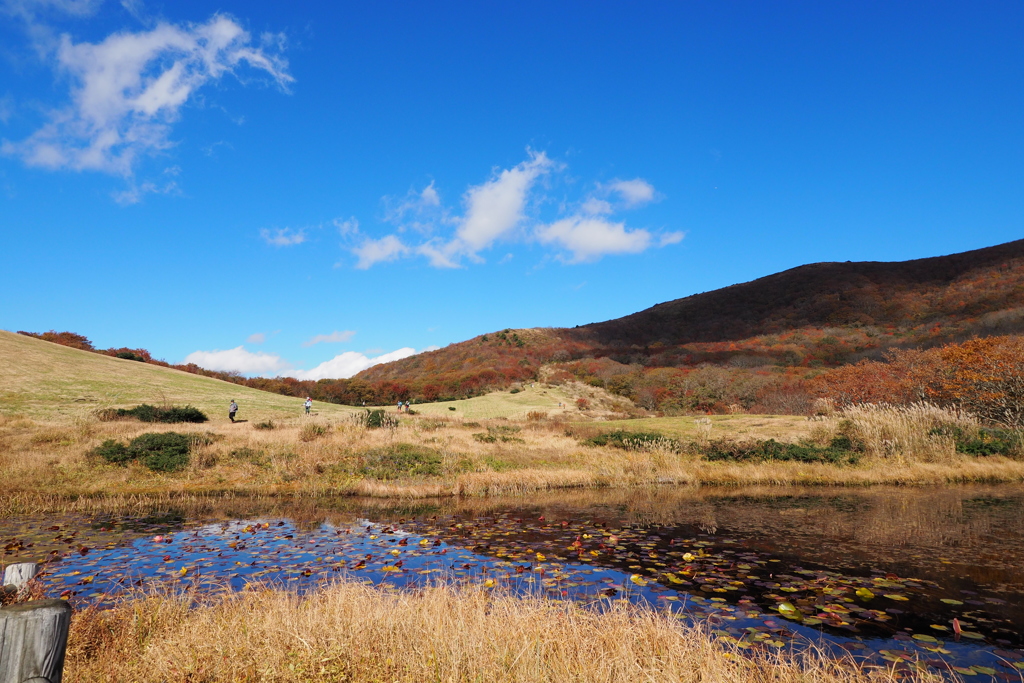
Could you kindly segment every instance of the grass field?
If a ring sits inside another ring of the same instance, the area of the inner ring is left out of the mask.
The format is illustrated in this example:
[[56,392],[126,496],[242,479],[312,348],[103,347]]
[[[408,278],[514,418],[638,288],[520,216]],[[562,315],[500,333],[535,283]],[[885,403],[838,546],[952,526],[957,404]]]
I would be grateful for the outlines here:
[[474,420],[502,418],[513,419],[523,419],[531,412],[541,412],[552,415],[578,416],[579,411],[573,403],[574,399],[573,395],[559,387],[527,384],[522,390],[514,394],[507,391],[501,391],[474,398],[447,402],[420,404],[414,406],[415,411],[424,415],[439,416]]
[[[0,414],[49,421],[72,421],[106,407],[130,407],[141,403],[191,405],[205,412],[214,423],[228,423],[227,406],[233,398],[241,406],[238,418],[253,421],[299,416],[303,411],[301,399],[279,395],[158,366],[86,352],[0,330]],[[318,402],[316,409],[325,416],[339,416],[355,409]]]

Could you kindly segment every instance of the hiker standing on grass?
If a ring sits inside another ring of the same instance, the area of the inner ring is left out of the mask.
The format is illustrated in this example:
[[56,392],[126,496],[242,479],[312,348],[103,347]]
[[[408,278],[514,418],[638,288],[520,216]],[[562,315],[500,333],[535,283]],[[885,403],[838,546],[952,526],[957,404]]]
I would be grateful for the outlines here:
[[307,397],[304,402],[305,412],[306,416],[310,415],[312,405],[312,401],[310,397]]
[[235,416],[238,410],[238,405],[233,398],[229,406],[229,418],[232,423],[236,422],[235,421]]

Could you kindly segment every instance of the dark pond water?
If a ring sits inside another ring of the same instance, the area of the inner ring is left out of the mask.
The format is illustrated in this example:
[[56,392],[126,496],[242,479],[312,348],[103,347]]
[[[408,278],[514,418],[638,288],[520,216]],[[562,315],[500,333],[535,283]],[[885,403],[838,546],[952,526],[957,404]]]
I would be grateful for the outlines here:
[[669,489],[567,493],[521,498],[400,504],[346,499],[287,505],[255,501],[213,503],[190,509],[164,509],[134,516],[115,515],[20,517],[0,520],[1,562],[47,561],[42,581],[51,596],[64,596],[76,604],[111,603],[128,590],[173,586],[203,590],[240,589],[251,583],[269,583],[305,591],[340,578],[409,588],[438,580],[475,583],[496,589],[602,605],[615,600],[642,602],[682,619],[707,622],[723,639],[743,649],[781,649],[811,641],[863,661],[907,671],[916,668],[953,671],[976,680],[1024,680],[1024,488],[1000,486],[941,489],[784,489],[714,490]]

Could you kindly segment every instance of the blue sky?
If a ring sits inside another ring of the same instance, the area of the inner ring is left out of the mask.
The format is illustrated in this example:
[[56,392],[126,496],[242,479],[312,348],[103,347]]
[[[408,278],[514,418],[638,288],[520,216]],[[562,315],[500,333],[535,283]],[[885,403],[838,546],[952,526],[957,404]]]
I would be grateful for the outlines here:
[[148,0],[0,0],[0,329],[75,330],[102,346],[143,347],[172,363],[190,359],[218,369],[316,378],[350,374],[372,362],[451,343],[504,327],[569,326],[613,318],[665,301],[817,261],[907,259],[959,252],[1023,237],[1024,6],[1018,2],[686,3],[408,3],[152,2]]

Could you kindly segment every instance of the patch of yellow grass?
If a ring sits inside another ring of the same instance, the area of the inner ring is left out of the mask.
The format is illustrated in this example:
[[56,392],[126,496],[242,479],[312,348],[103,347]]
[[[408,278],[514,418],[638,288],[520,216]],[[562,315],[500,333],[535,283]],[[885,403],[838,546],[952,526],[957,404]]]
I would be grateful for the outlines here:
[[[66,668],[68,681],[286,681],[303,680],[361,682],[381,681],[596,682],[648,681],[741,683],[749,681],[846,683],[891,680],[885,671],[862,672],[849,662],[837,662],[812,653],[799,660],[769,651],[746,657],[715,641],[706,630],[682,625],[676,619],[621,603],[605,611],[587,610],[568,602],[516,598],[477,588],[430,587],[416,593],[389,592],[353,583],[340,583],[304,597],[277,591],[252,591],[221,596],[205,606],[191,609],[187,598],[141,598],[108,612],[82,612],[73,619]],[[917,680],[939,680],[933,676],[923,675]]]
[[[702,436],[715,439],[721,438],[738,439],[748,438],[773,439],[784,441],[796,441],[809,436],[813,426],[804,416],[784,415],[731,414],[727,415],[661,417],[601,421],[590,426],[606,431],[618,429],[630,431],[659,432],[673,438],[696,439]],[[706,436],[700,433],[706,431]]]

